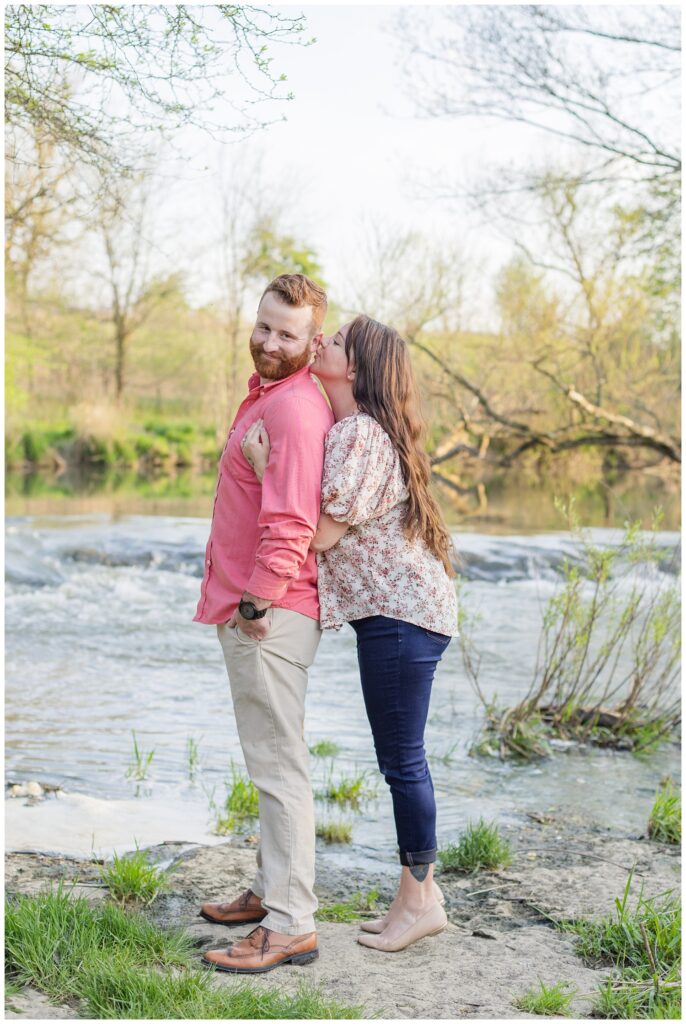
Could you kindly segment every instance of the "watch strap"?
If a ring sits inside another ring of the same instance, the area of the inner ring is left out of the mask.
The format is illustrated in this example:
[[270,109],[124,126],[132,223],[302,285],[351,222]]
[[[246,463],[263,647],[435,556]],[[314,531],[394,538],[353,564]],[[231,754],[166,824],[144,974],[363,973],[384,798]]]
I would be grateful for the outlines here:
[[[254,603],[250,601],[240,601],[238,609],[241,615],[249,621],[262,618],[266,615],[268,608],[258,610]],[[242,609],[247,606],[252,610],[252,614],[249,615],[245,615]]]

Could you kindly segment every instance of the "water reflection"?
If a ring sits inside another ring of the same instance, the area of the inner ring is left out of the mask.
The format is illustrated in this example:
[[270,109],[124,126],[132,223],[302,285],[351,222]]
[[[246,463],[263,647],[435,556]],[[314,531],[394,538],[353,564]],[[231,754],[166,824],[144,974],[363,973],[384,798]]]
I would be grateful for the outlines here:
[[[649,528],[655,507],[660,506],[664,513],[662,529],[678,530],[680,521],[679,484],[671,475],[663,478],[630,471],[613,480],[597,479],[581,483],[552,474],[543,479],[524,479],[524,475],[514,470],[509,473],[485,477],[481,504],[474,497],[458,498],[441,488],[438,492],[447,522],[463,529],[496,534],[505,531],[527,532],[564,529],[566,525],[555,506],[555,497],[574,498],[581,522],[587,526],[621,527],[627,519],[640,521],[643,528]],[[6,513],[11,516],[54,514],[70,515],[97,512],[115,516],[134,514],[161,514],[209,518],[217,474],[182,470],[173,475],[162,473],[141,474],[131,470],[115,470],[102,467],[77,467],[59,475],[44,472],[6,473]]]

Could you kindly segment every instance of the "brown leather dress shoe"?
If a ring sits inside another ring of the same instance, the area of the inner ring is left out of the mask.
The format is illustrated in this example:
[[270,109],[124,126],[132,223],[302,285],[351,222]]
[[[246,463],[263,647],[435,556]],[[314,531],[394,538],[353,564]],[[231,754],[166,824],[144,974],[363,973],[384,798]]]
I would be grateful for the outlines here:
[[316,932],[292,937],[292,941],[286,944],[270,944],[270,938],[273,932],[262,926],[258,926],[241,941],[231,945],[225,950],[212,950],[203,955],[202,962],[221,971],[238,974],[262,973],[273,969],[283,964],[304,965],[318,958],[317,937]]
[[249,888],[232,902],[218,903],[206,903],[201,906],[199,916],[212,923],[230,926],[234,925],[259,922],[267,915],[267,911],[263,908],[260,898],[255,895]]

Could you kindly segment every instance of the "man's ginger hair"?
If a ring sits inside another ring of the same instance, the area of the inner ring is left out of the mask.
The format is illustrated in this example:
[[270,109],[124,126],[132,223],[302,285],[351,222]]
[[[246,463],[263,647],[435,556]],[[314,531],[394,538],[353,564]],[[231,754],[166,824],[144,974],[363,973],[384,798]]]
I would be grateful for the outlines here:
[[313,335],[320,331],[326,315],[328,305],[326,293],[318,284],[303,274],[295,273],[280,275],[271,281],[265,290],[260,300],[267,294],[271,292],[275,294],[287,305],[300,308],[307,306],[312,307],[312,313]]

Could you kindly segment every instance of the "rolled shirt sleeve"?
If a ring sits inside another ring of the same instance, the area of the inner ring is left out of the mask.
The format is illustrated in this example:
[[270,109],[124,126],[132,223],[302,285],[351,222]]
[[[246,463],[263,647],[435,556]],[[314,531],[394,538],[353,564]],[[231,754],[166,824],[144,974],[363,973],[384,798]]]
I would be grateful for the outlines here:
[[320,508],[325,436],[330,425],[319,406],[301,397],[292,397],[270,404],[264,411],[264,424],[270,440],[270,456],[263,476],[261,508],[258,518],[258,539],[254,569],[246,587],[247,592],[270,601],[278,601],[298,574],[308,554],[310,543],[316,531]]

